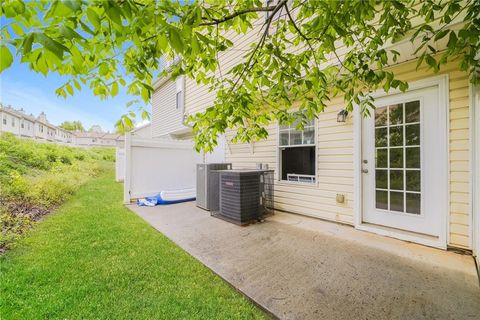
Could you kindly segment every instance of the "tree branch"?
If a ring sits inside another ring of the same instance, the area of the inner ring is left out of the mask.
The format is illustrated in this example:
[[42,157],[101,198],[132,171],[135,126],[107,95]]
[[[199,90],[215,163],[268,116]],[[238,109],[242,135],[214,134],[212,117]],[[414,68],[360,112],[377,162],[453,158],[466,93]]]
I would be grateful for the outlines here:
[[305,35],[302,32],[297,25],[292,16],[289,9],[288,8],[288,4],[285,4],[285,7],[287,15],[290,21],[299,35],[305,40],[311,51],[314,59],[314,61],[319,71],[320,69],[319,63],[317,60],[317,58],[315,52],[312,45],[311,46],[310,38],[309,38]]
[[249,8],[237,11],[220,19],[216,19],[212,18],[212,21],[211,21],[200,23],[200,26],[204,26],[217,25],[223,23],[232,19],[238,16],[243,15],[248,13],[261,12],[268,12],[273,11],[279,6],[273,6],[271,7],[270,7]]
[[252,53],[247,63],[245,68],[242,71],[240,75],[235,82],[231,89],[232,93],[235,87],[236,87],[240,80],[246,72],[250,71],[253,66],[255,65],[256,61],[252,64],[251,63],[256,53],[263,45],[268,34],[269,28],[272,22],[272,20],[276,13],[286,4],[288,0],[283,0],[275,6],[273,10],[272,15],[268,17],[266,22],[265,23],[264,22],[265,30],[260,40],[257,44]]

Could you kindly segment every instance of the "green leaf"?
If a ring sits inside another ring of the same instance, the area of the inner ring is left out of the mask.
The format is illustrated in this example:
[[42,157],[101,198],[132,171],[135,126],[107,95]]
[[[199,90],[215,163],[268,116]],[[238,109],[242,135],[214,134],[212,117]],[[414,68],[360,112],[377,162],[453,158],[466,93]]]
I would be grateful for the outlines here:
[[112,6],[106,10],[106,13],[109,18],[116,24],[120,26],[122,26],[122,23],[121,12],[119,8],[115,6]]
[[111,87],[111,94],[112,96],[116,96],[118,93],[118,86],[117,82],[114,82]]
[[446,29],[448,30],[443,30],[439,32],[435,35],[434,40],[437,41],[441,39],[447,35],[450,31],[450,30]]
[[87,25],[82,21],[80,19],[79,23],[80,23],[82,29],[86,32],[94,36],[95,36],[95,32]]
[[0,73],[4,71],[3,70],[7,69],[13,62],[13,57],[9,49],[5,46],[1,46],[0,49]]
[[108,65],[106,63],[102,63],[99,68],[99,73],[101,76],[105,76],[108,73],[109,69]]
[[81,68],[84,62],[83,57],[80,51],[76,46],[72,46],[71,49],[72,62],[73,62],[76,67]]
[[425,58],[426,63],[432,68],[433,68],[435,72],[438,71],[438,66],[436,60],[430,55],[426,55]]
[[32,45],[34,37],[34,34],[32,33],[25,37],[23,44],[23,53],[24,55],[28,54],[31,50],[32,49]]
[[100,29],[101,25],[101,22],[99,17],[95,11],[91,8],[88,8],[86,12],[88,19],[93,26],[96,30]]
[[168,40],[166,36],[162,34],[159,34],[157,37],[157,48],[161,51],[163,52],[168,46]]
[[14,10],[17,14],[22,15],[25,11],[25,3],[24,5],[23,1],[16,1],[12,3],[12,5]]
[[200,51],[200,49],[197,37],[195,36],[193,36],[192,39],[191,47],[192,49],[192,54],[198,54]]
[[417,71],[418,69],[422,63],[425,57],[426,53],[423,53],[418,59],[416,66]]
[[79,92],[81,90],[81,86],[79,82],[75,79],[73,79],[74,85]]
[[71,40],[71,39],[75,38],[79,39],[83,39],[83,37],[75,31],[69,27],[65,25],[62,25],[59,30],[62,35],[66,38]]
[[399,87],[399,89],[403,92],[405,92],[408,88],[408,83],[406,82],[400,82]]
[[22,36],[24,33],[24,31],[22,27],[18,24],[13,22],[11,25],[11,26],[13,30],[17,35]]
[[169,38],[171,46],[172,46],[177,53],[182,53],[184,50],[184,43],[182,38],[180,34],[177,30],[176,28],[171,28],[169,31]]
[[76,11],[81,9],[79,2],[74,0],[64,0],[62,1],[65,6],[69,8],[73,11]]
[[387,79],[384,84],[383,87],[384,91],[387,92],[389,91],[390,87],[390,80]]
[[63,59],[63,55],[64,51],[70,52],[70,50],[66,47],[57,41],[51,38],[43,33],[35,33],[35,38],[38,42],[44,46],[44,48],[56,55],[59,59]]
[[72,87],[68,82],[66,85],[67,86],[65,86],[69,94],[73,96],[74,95],[74,91]]
[[133,128],[133,122],[129,117],[125,115],[122,120],[123,120],[124,125],[128,128]]
[[148,102],[150,99],[150,91],[146,88],[145,87],[141,89],[141,96],[144,101],[144,102]]
[[455,32],[453,31],[452,31],[449,36],[449,42],[448,40],[447,47],[450,49],[454,49],[456,46],[458,39]]

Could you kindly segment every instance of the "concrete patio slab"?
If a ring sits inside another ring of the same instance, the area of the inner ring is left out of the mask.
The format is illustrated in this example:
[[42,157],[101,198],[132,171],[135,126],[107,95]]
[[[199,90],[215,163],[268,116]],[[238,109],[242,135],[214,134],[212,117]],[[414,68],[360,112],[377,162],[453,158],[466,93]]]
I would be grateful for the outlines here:
[[311,218],[279,212],[265,222],[246,227],[242,227],[211,217],[209,213],[196,207],[193,202],[167,206],[147,207],[127,206],[133,211],[201,262],[263,307],[282,319],[480,319],[480,289],[474,262],[471,256],[439,250],[359,231],[352,228]]

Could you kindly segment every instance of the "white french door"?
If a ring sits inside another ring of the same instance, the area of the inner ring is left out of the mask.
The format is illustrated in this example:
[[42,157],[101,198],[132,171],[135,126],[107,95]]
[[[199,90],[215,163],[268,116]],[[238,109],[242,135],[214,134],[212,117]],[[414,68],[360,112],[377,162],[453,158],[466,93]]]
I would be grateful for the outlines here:
[[425,88],[378,98],[375,99],[376,108],[373,115],[362,119],[362,193],[363,200],[362,221],[371,224],[413,232],[436,237],[440,237],[443,230],[446,209],[445,192],[446,185],[445,176],[447,171],[446,160],[446,152],[445,115],[441,112],[446,112],[445,108],[440,108],[439,90],[438,86]]

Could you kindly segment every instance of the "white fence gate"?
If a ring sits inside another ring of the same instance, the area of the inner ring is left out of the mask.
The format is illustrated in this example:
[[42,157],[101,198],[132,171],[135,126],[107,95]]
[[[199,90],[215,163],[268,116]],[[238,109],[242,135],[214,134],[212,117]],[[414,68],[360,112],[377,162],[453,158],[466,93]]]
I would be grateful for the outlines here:
[[192,141],[165,139],[150,139],[135,137],[127,133],[125,142],[124,191],[124,203],[130,203],[132,199],[153,195],[163,191],[195,188],[196,170],[196,164],[203,162],[203,156],[194,150]]

